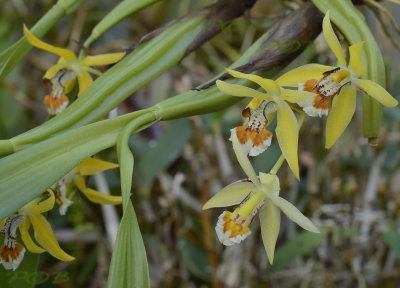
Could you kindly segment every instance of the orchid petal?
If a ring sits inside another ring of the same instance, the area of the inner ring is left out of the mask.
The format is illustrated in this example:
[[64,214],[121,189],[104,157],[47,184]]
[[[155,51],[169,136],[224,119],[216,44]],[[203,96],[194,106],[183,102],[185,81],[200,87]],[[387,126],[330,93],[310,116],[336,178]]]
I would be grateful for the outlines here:
[[299,179],[298,153],[298,134],[299,130],[297,121],[296,117],[293,112],[289,106],[286,102],[282,102],[279,106],[277,113],[277,126],[275,130],[278,142],[282,152],[289,166],[293,172],[297,179]]
[[330,71],[337,67],[323,65],[319,64],[307,64],[291,70],[287,72],[281,76],[276,80],[276,83],[281,86],[294,87],[298,87],[298,84],[306,82],[308,80],[314,79],[319,80],[323,77],[323,73]]
[[231,129],[231,137],[233,148],[239,163],[249,179],[253,182],[254,185],[258,186],[259,182],[255,172],[245,152],[243,151],[236,134],[235,129]]
[[48,195],[50,196],[46,199],[35,204],[30,204],[28,207],[29,211],[33,214],[38,214],[49,211],[54,207],[55,198],[54,193],[51,189],[48,189],[46,193],[50,194]]
[[202,209],[203,210],[216,207],[223,207],[232,206],[238,204],[244,200],[249,194],[256,189],[255,185],[251,182],[237,181],[225,187],[216,194],[205,203]]
[[323,31],[324,37],[328,45],[332,51],[335,55],[339,63],[342,67],[346,66],[346,63],[344,54],[342,50],[342,48],[338,39],[333,30],[330,20],[330,14],[328,10],[323,20]]
[[37,241],[48,253],[57,258],[63,261],[71,261],[75,259],[62,250],[57,241],[53,233],[50,225],[44,216],[40,214],[32,214],[30,217],[34,230],[34,236]]
[[357,43],[349,47],[349,55],[350,53],[349,60],[349,67],[355,72],[357,76],[360,76],[366,73],[366,67],[363,65],[362,60],[362,49],[364,42],[364,41]]
[[86,159],[79,164],[77,165],[76,170],[77,173],[83,176],[89,175],[93,175],[100,172],[111,169],[119,167],[119,165],[115,163],[109,162],[94,158],[91,157]]
[[316,94],[311,92],[305,91],[297,91],[288,89],[284,89],[281,93],[281,99],[291,103],[297,103],[316,96]]
[[31,33],[25,25],[24,26],[24,33],[28,41],[31,45],[43,50],[44,50],[57,55],[67,60],[76,61],[77,61],[75,54],[71,51],[67,49],[54,46],[46,43],[37,38],[34,34]]
[[[61,63],[57,63],[48,69],[43,77],[43,79],[51,79],[56,75],[58,71],[64,67],[65,67],[65,64]],[[62,59],[61,57],[60,59]]]
[[91,202],[99,204],[116,205],[118,205],[122,203],[122,197],[120,196],[114,196],[102,193],[93,189],[87,187],[79,190],[91,201]]
[[72,91],[72,90],[75,86],[76,82],[76,77],[75,79],[71,79],[67,81],[66,82],[64,85],[64,94],[66,94]]
[[230,75],[231,74],[234,77],[239,78],[246,79],[256,83],[269,93],[275,94],[279,94],[280,92],[280,88],[278,84],[274,81],[269,79],[263,78],[257,75],[251,74],[247,74],[239,72],[234,70],[228,69],[226,69]]
[[246,107],[246,108],[250,108],[252,110],[256,110],[266,98],[267,94],[261,94],[255,97],[250,101]]
[[226,94],[231,96],[244,97],[256,97],[263,93],[260,92],[254,89],[250,88],[240,85],[228,83],[218,80],[217,79],[216,84],[220,91],[221,91]]
[[77,187],[91,202],[101,204],[117,205],[122,203],[122,197],[120,196],[114,196],[102,193],[93,189],[86,187],[84,180],[82,176],[77,176],[75,180],[74,181]]
[[78,79],[79,88],[78,97],[91,85],[93,81],[92,78],[88,72],[84,70],[82,70],[80,75],[77,77]]
[[114,53],[102,54],[94,56],[86,56],[80,63],[81,66],[100,66],[112,64],[117,62],[126,54],[123,52],[121,53]]
[[351,86],[344,86],[341,90],[338,95],[335,96],[332,103],[332,107],[327,119],[326,128],[326,142],[325,146],[328,150],[332,146],[341,135],[344,131],[350,122],[354,114],[356,106],[356,91],[355,87]]
[[267,197],[278,207],[294,222],[304,229],[315,233],[320,233],[320,232],[316,226],[306,217],[292,204],[286,200],[281,197],[271,195]]
[[266,201],[263,208],[261,210],[259,216],[260,220],[261,232],[263,242],[269,261],[271,265],[273,264],[275,248],[280,228],[280,212],[278,208],[270,201]]
[[376,83],[370,80],[363,79],[359,79],[355,81],[353,79],[353,81],[360,89],[364,91],[370,96],[385,106],[390,107],[394,107],[398,105],[398,101],[389,94],[383,87]]
[[31,237],[29,232],[30,224],[31,223],[28,217],[27,216],[25,220],[19,228],[20,229],[22,241],[23,241],[27,249],[28,250],[33,253],[41,253],[45,252],[45,250],[37,245],[38,244],[35,244]]

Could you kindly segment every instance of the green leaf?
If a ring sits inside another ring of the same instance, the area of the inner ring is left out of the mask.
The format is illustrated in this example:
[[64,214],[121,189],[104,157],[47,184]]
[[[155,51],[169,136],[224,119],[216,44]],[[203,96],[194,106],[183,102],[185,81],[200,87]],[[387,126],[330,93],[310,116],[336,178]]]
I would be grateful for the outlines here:
[[94,82],[87,90],[62,113],[51,119],[40,126],[25,133],[14,137],[12,141],[17,146],[33,143],[45,139],[59,131],[73,127],[78,127],[102,118],[112,109],[137,90],[145,85],[181,60],[187,49],[198,34],[202,29],[205,17],[196,17],[178,23],[170,27],[165,31],[150,41],[143,44],[98,78]]
[[[97,120],[101,118],[124,99],[182,59],[186,50],[201,30],[204,20],[200,17],[177,23],[147,43],[143,44],[97,79],[83,94],[62,113],[53,118],[36,128],[17,136],[12,139],[12,144],[0,141],[0,155],[21,149],[24,145],[40,141],[62,130],[74,127],[78,127]],[[162,102],[163,108],[162,118],[167,120],[179,118],[196,114],[210,113],[229,106],[240,100],[240,98],[230,97],[219,91],[216,86],[206,90],[198,91],[192,90]],[[245,64],[260,48],[269,36],[266,32],[236,61],[229,67],[233,68]],[[234,83],[251,85],[246,81],[230,81]]]
[[130,199],[130,195],[132,182],[132,176],[134,163],[134,159],[128,145],[130,135],[144,128],[155,120],[155,115],[152,115],[153,119],[146,115],[142,115],[125,126],[118,137],[117,146],[117,152],[120,165],[121,182],[121,186],[123,202],[123,215],[118,232],[111,263],[107,287],[133,287],[144,288],[150,286],[149,281],[147,259],[144,245],[134,209]]
[[[0,160],[0,219],[4,218],[44,191],[66,174],[79,163],[88,157],[111,146],[115,145],[117,138],[122,126],[129,122],[137,116],[142,115],[144,111],[136,112],[117,118],[98,122],[70,131],[64,133],[1,159]],[[147,114],[149,121],[154,120],[154,113]]]
[[319,246],[325,241],[326,233],[317,234],[309,232],[303,232],[294,236],[294,237],[278,247],[275,254],[275,258],[273,266],[270,267],[269,271],[276,271],[282,269],[286,266],[292,261],[296,258],[307,254],[315,247]]
[[182,119],[172,122],[162,135],[160,135],[144,153],[138,157],[138,163],[134,172],[137,180],[141,186],[145,186],[151,183],[160,172],[164,170],[179,157],[184,146],[190,139],[192,136],[192,132],[188,119]]
[[125,0],[120,3],[97,24],[92,30],[91,34],[87,40],[85,41],[84,46],[87,47],[100,36],[128,16],[160,0]]
[[146,253],[143,241],[134,209],[131,202],[129,202],[122,218],[121,224],[118,230],[117,237],[112,257],[107,286],[109,288],[118,288],[122,287],[143,288],[150,287],[149,280]]
[[209,281],[210,277],[210,271],[209,262],[205,252],[192,242],[188,240],[183,238],[178,238],[178,246],[182,259],[183,267],[196,277],[204,281]]
[[382,237],[383,235],[384,240],[390,248],[395,254],[398,260],[400,261],[400,233],[397,231],[393,229],[390,229],[382,233]]
[[26,115],[25,111],[19,102],[5,89],[4,85],[0,84],[0,137],[4,137],[13,135],[17,132],[23,132],[23,127],[25,123]]

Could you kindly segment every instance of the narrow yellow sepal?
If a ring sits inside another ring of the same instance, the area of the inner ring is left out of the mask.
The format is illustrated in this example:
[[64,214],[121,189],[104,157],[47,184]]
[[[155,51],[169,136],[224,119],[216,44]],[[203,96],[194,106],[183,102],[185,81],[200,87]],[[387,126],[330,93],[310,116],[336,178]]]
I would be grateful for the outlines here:
[[253,98],[246,107],[247,108],[251,108],[249,109],[253,110],[257,109],[260,105],[266,98],[266,94],[262,94]]
[[223,81],[217,79],[216,84],[219,89],[219,90],[228,95],[240,97],[256,97],[262,93],[254,89],[250,88],[240,85],[227,83]]
[[34,236],[38,243],[50,254],[54,257],[59,259],[63,261],[71,261],[75,259],[75,258],[69,255],[61,249],[53,233],[50,225],[44,216],[40,214],[34,214],[30,216],[34,230]]
[[82,70],[81,73],[81,75],[78,75],[78,82],[79,88],[78,97],[92,84],[93,80],[89,73],[85,70]]
[[358,77],[366,73],[366,68],[362,62],[362,48],[364,44],[364,41],[357,43],[349,47],[349,55],[350,53],[349,60],[349,68],[350,68],[355,72]]
[[74,181],[76,185],[76,186],[91,202],[101,204],[117,205],[122,203],[122,197],[120,196],[114,196],[102,193],[93,189],[87,187],[82,176],[77,176]]
[[[57,73],[61,68],[65,67],[65,63],[57,63],[49,68],[46,72],[43,77],[43,79],[52,79]],[[61,57],[60,59],[62,59]],[[63,62],[65,62],[64,60]]]
[[36,204],[32,204],[28,206],[28,208],[32,214],[38,214],[43,213],[49,211],[54,207],[55,199],[54,192],[50,189],[48,189],[46,193],[50,194],[48,195],[50,196],[46,199]]
[[247,182],[237,181],[225,187],[216,194],[205,203],[202,209],[204,210],[206,209],[218,207],[225,207],[235,205],[240,203],[250,193],[256,189],[255,185],[251,182]]
[[330,48],[335,55],[339,62],[342,67],[346,66],[346,63],[344,54],[342,50],[342,48],[339,41],[332,28],[330,20],[330,13],[328,10],[323,20],[323,31],[324,37]]
[[273,264],[275,248],[280,228],[280,211],[272,202],[267,200],[264,205],[264,206],[259,213],[262,239],[263,241],[264,247],[266,251],[268,259],[271,265]]
[[86,56],[80,63],[81,66],[100,66],[112,64],[117,62],[126,54],[123,52],[121,53],[113,53],[103,54],[92,56]]
[[277,112],[277,121],[276,134],[279,145],[284,156],[289,166],[298,180],[299,180],[298,152],[298,125],[296,117],[293,112],[289,106],[286,102],[279,103],[279,108]]
[[114,196],[102,193],[93,189],[87,187],[85,188],[80,190],[91,202],[99,204],[117,205],[122,203],[122,197],[120,196]]
[[354,114],[356,106],[356,91],[355,87],[351,86],[346,86],[341,89],[339,94],[335,96],[332,103],[332,107],[327,119],[326,128],[326,141],[325,146],[328,150],[332,146],[341,135],[344,131],[350,122]]
[[54,46],[46,43],[37,38],[37,37],[30,32],[28,28],[24,25],[24,34],[31,45],[43,50],[44,50],[57,55],[68,60],[77,61],[75,54],[71,51],[67,49]]
[[314,79],[319,80],[323,77],[323,73],[335,69],[336,67],[318,64],[307,64],[291,70],[287,72],[281,76],[276,80],[277,84],[281,86],[292,87],[298,87],[298,84],[306,82],[308,80]]
[[353,82],[362,90],[365,91],[368,95],[372,97],[385,106],[392,108],[398,105],[398,101],[394,98],[381,86],[373,81],[364,79],[359,79]]
[[273,202],[273,204],[276,206],[284,213],[294,222],[304,229],[314,233],[320,233],[319,229],[291,203],[281,197],[275,196],[273,195],[268,198]]
[[19,227],[21,234],[22,241],[23,241],[27,250],[33,253],[41,253],[45,252],[45,250],[37,245],[38,244],[35,244],[30,235],[29,231],[30,225],[30,221],[28,216],[25,220]]
[[120,166],[119,165],[115,163],[113,163],[90,157],[81,162],[76,168],[76,172],[81,175],[84,176],[89,175],[93,175],[100,172],[110,169],[116,168]]
[[256,83],[260,86],[268,93],[275,94],[279,94],[280,90],[279,84],[278,86],[275,81],[269,79],[263,78],[257,75],[251,74],[247,74],[239,72],[234,70],[229,69],[225,69],[229,72],[228,73],[237,78],[240,78],[249,80]]

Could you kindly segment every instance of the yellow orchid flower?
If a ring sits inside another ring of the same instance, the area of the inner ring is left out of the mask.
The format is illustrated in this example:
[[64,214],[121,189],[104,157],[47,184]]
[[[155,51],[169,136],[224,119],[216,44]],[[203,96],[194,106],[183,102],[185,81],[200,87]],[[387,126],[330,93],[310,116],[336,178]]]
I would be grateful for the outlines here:
[[275,247],[279,232],[280,226],[280,210],[286,214],[289,218],[303,228],[312,232],[319,233],[319,231],[311,221],[306,217],[292,204],[279,196],[280,187],[278,177],[274,174],[260,173],[258,178],[247,156],[242,150],[238,139],[234,133],[232,139],[233,146],[240,164],[249,179],[238,181],[231,184],[222,189],[207,202],[206,202],[202,210],[217,207],[225,207],[239,204],[233,212],[225,211],[220,215],[215,229],[218,237],[221,243],[227,246],[239,243],[247,237],[251,232],[249,227],[258,211],[260,221],[262,238],[270,264],[273,263]]
[[[323,22],[323,32],[325,39],[338,61],[339,67],[326,66],[317,64],[308,64],[292,70],[283,75],[276,80],[279,85],[291,87],[299,87],[299,90],[314,92],[317,96],[298,103],[309,116],[319,116],[328,115],[326,127],[326,148],[330,148],[336,141],[344,131],[350,122],[354,114],[356,105],[356,90],[359,89],[375,99],[382,104],[388,107],[394,107],[399,103],[385,89],[378,84],[370,80],[359,78],[366,73],[366,68],[362,62],[362,49],[364,41],[354,44],[349,47],[349,62],[347,66],[345,59],[340,43],[333,30],[330,21],[329,10],[325,16]],[[331,110],[328,116],[329,107]]]
[[245,154],[252,156],[256,156],[266,150],[271,142],[272,133],[265,129],[276,112],[277,116],[277,121],[276,134],[280,148],[295,176],[299,179],[299,172],[297,152],[298,148],[298,133],[299,129],[296,117],[294,113],[287,102],[296,103],[315,96],[314,93],[306,91],[297,91],[286,89],[282,89],[275,81],[251,74],[247,74],[228,69],[227,70],[230,74],[237,78],[243,78],[254,82],[261,86],[266,92],[266,94],[250,88],[235,84],[230,84],[219,80],[215,83],[221,91],[228,95],[242,97],[249,97],[253,98],[242,114],[247,120],[245,125],[237,127],[231,130],[231,135],[235,134],[238,139]]
[[[0,235],[4,235],[4,244],[0,248],[0,263],[8,270],[16,270],[23,259],[24,254],[26,250],[24,246],[18,242],[16,231],[19,228],[22,240],[29,251],[33,253],[41,253],[46,251],[54,257],[64,261],[71,261],[75,259],[63,251],[60,247],[53,233],[50,225],[42,214],[43,213],[51,210],[54,206],[55,198],[53,191],[49,188],[42,196],[32,201],[17,211],[17,213],[8,217],[0,222]],[[39,247],[32,239],[28,230],[32,224],[34,232],[34,238],[40,246]]]
[[122,203],[122,196],[114,196],[105,194],[90,188],[86,186],[84,176],[92,175],[106,170],[118,167],[120,165],[113,163],[94,158],[88,158],[82,162],[65,176],[57,183],[56,192],[56,201],[59,206],[59,211],[61,215],[65,215],[69,206],[72,205],[71,196],[67,197],[68,186],[73,182],[78,189],[80,191],[92,202],[100,204],[105,204],[116,205]]
[[101,72],[93,69],[91,66],[101,66],[114,63],[120,60],[126,53],[112,53],[93,56],[87,56],[80,61],[73,52],[67,49],[53,46],[42,41],[33,35],[25,25],[24,27],[24,34],[30,44],[38,48],[60,56],[58,62],[47,70],[43,78],[49,80],[52,86],[52,90],[51,94],[47,95],[44,102],[47,107],[50,114],[57,114],[63,111],[68,104],[69,100],[65,95],[72,88],[71,81],[77,79],[78,81],[79,89],[78,96],[82,94],[91,84],[93,80],[89,72],[98,74]]

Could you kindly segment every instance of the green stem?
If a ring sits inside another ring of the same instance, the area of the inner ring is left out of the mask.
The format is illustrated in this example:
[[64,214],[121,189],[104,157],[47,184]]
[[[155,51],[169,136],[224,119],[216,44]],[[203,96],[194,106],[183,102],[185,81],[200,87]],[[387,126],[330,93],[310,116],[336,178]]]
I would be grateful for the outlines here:
[[[285,159],[284,155],[282,153],[273,167],[270,171],[271,174],[275,174],[276,175],[283,163],[284,163]],[[301,112],[298,122],[299,129],[299,131],[302,126],[304,122],[304,120],[307,115],[303,112]]]
[[278,171],[283,163],[284,163],[285,159],[284,155],[282,153],[279,158],[273,167],[270,171],[271,174],[277,174]]

